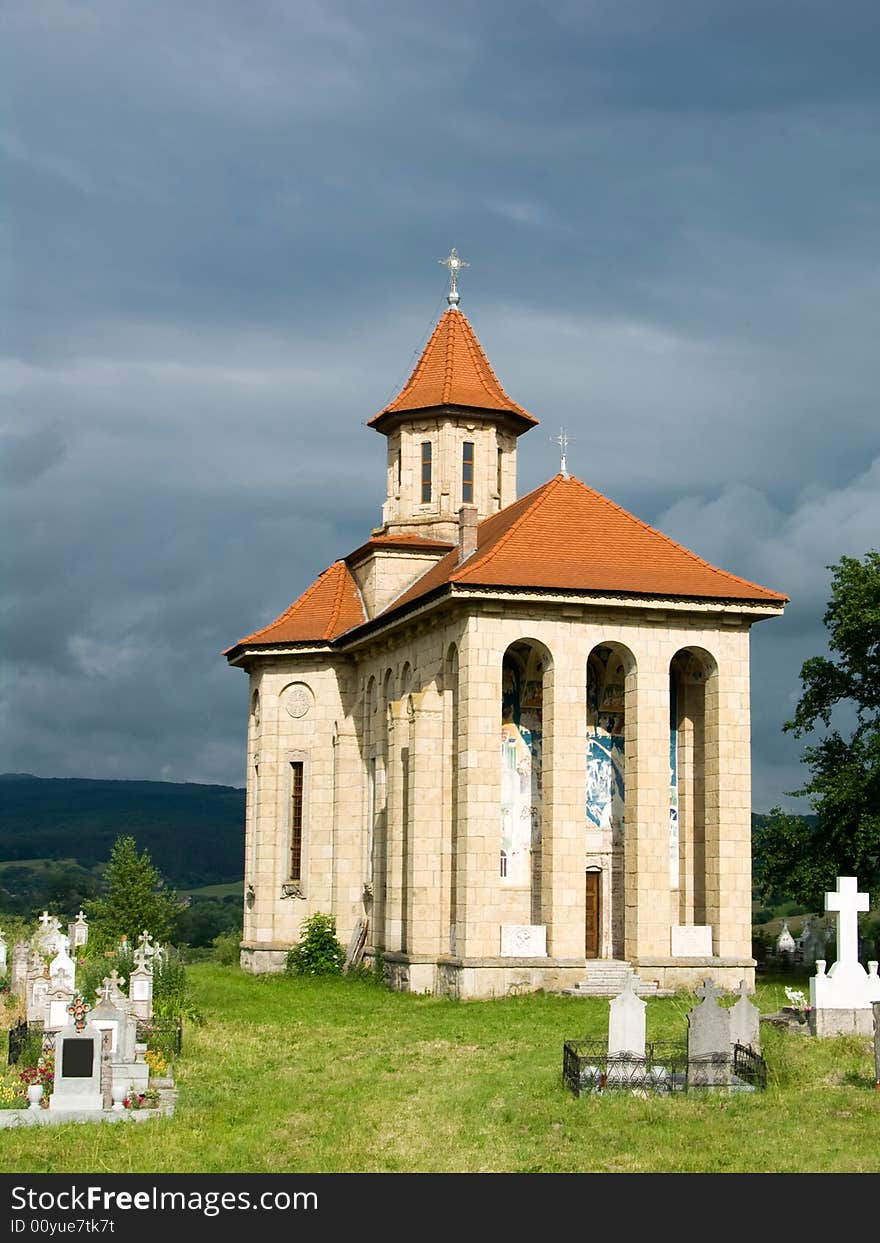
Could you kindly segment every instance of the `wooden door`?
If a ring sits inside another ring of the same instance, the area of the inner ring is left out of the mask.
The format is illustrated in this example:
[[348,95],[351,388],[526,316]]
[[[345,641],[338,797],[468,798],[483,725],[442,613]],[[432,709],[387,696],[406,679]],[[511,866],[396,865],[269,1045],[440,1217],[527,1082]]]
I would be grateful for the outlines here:
[[585,877],[585,958],[598,958],[600,954],[600,879],[601,873],[597,871],[586,871]]

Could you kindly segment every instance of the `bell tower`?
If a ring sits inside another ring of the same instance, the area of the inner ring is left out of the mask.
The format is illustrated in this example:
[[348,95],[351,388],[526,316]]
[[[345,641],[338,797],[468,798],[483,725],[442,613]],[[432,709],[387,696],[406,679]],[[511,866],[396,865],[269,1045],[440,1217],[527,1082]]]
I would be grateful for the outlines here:
[[374,535],[417,535],[454,542],[458,537],[458,511],[464,505],[475,507],[479,521],[497,512],[516,500],[516,439],[539,421],[507,396],[493,371],[469,321],[459,308],[458,274],[467,265],[453,248],[448,258],[440,261],[451,272],[447,307],[406,384],[397,397],[367,423],[387,438],[387,492],[380,525]]

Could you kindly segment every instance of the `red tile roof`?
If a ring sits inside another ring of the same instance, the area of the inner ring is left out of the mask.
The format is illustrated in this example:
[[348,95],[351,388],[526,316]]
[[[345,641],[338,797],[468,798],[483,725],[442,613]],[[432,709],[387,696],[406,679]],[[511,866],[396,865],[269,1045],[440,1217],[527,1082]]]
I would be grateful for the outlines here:
[[344,560],[349,567],[376,549],[393,549],[416,552],[446,552],[452,547],[451,542],[409,533],[375,536],[347,556]]
[[448,583],[505,588],[523,588],[747,601],[782,604],[787,597],[715,567],[576,479],[559,475],[477,526],[477,550],[459,566],[457,549],[445,556],[387,609],[387,614]]
[[265,627],[242,639],[224,654],[228,655],[240,647],[270,645],[276,643],[330,641],[354,626],[361,624],[366,618],[361,598],[353,577],[344,561],[340,560],[335,562],[277,619]]
[[367,423],[379,430],[389,416],[398,413],[449,405],[476,409],[502,412],[515,416],[523,431],[539,421],[512,400],[503,389],[492,369],[470,323],[461,311],[453,307],[443,314],[408,381],[398,396]]

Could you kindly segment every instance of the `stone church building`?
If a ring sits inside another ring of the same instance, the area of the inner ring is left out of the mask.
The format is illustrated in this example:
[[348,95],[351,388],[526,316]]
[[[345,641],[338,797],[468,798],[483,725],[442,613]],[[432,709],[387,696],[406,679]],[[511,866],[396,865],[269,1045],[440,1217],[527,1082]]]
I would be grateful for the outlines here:
[[458,303],[454,262],[449,302],[404,389],[367,424],[387,440],[386,493],[381,523],[363,544],[333,563],[277,620],[236,643],[225,655],[250,678],[243,966],[255,972],[280,970],[306,916],[333,912],[342,942],[365,920],[367,959],[380,954],[388,982],[399,989],[476,998],[526,989],[561,990],[632,967],[646,988],[690,986],[709,975],[728,988],[754,979],[751,938],[749,636],[752,623],[781,614],[787,597],[714,567],[563,470],[523,498],[516,494],[518,442],[538,421],[505,393]]

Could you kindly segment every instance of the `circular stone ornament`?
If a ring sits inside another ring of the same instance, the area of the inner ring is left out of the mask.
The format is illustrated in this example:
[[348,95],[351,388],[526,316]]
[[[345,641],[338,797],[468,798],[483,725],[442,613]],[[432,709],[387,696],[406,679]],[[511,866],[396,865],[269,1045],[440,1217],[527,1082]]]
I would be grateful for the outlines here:
[[308,715],[314,702],[314,694],[306,683],[293,683],[283,690],[281,696],[283,705],[290,716],[295,719],[301,719]]

